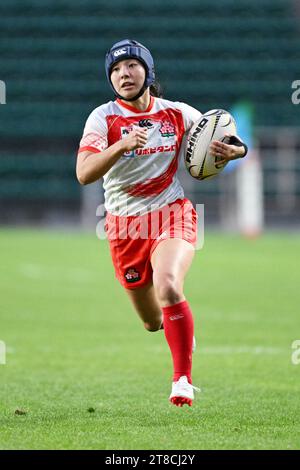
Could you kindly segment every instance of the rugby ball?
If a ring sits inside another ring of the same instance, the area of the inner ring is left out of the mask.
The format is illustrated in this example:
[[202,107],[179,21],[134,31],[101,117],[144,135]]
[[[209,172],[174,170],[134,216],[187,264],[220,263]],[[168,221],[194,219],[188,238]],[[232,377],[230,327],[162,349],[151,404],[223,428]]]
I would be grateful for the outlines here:
[[229,112],[221,109],[215,109],[207,112],[198,120],[194,124],[189,133],[187,138],[184,158],[186,167],[192,177],[197,179],[202,180],[214,177],[224,169],[228,162],[224,164],[220,164],[221,157],[212,156],[209,150],[210,144],[213,140],[228,142],[224,134],[237,135],[236,122]]

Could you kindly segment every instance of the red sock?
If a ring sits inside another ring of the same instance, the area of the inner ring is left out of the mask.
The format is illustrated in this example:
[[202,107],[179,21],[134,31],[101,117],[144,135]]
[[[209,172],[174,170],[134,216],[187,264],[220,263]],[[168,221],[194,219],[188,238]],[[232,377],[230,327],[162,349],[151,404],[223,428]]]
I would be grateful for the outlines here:
[[174,371],[173,381],[177,381],[182,376],[187,376],[189,382],[192,383],[191,377],[192,359],[192,347],[194,331],[194,325],[192,312],[187,301],[183,301],[174,305],[165,307],[162,308],[163,314],[163,321],[165,336],[169,345],[172,354]]

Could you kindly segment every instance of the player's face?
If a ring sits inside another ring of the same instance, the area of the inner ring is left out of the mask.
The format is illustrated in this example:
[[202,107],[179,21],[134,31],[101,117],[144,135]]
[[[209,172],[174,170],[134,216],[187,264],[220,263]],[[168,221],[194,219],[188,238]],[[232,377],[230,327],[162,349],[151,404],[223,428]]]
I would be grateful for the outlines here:
[[146,73],[144,68],[141,63],[137,60],[133,59],[127,59],[116,63],[112,68],[111,77],[111,81],[115,90],[126,100],[126,98],[130,99],[138,94],[144,84],[145,78]]

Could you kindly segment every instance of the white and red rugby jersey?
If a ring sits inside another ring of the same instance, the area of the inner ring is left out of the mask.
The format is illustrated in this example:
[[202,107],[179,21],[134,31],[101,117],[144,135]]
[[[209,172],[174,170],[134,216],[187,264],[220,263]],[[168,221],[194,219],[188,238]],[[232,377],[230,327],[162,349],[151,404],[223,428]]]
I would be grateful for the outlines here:
[[182,153],[181,148],[184,135],[202,115],[199,111],[186,104],[152,97],[149,106],[145,111],[140,111],[118,99],[99,106],[88,117],[80,144],[79,151],[88,150],[92,152],[101,152],[119,140],[127,136],[134,126],[146,127],[148,140],[144,148],[125,153],[104,176],[105,202],[105,209],[113,215],[128,216],[146,213],[160,208],[184,196],[183,189],[176,175],[179,159]]

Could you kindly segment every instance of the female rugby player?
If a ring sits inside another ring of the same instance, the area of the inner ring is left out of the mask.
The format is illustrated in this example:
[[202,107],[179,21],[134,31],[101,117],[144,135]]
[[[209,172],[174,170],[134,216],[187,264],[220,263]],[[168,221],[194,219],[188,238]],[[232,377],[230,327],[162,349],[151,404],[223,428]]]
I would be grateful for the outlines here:
[[[106,217],[106,229],[116,276],[127,292],[146,329],[153,332],[163,328],[172,355],[174,372],[170,401],[177,406],[191,405],[194,398],[194,389],[191,376],[194,327],[191,309],[184,295],[184,280],[193,260],[197,233],[197,215],[190,201],[184,197],[183,190],[176,174],[184,135],[201,116],[200,112],[184,103],[168,101],[157,96],[155,92],[155,75],[153,59],[149,50],[138,42],[126,39],[113,45],[106,55],[105,64],[107,78],[116,99],[98,107],[88,117],[80,144],[77,163],[77,176],[80,183],[85,185],[104,177]],[[233,145],[217,142],[212,142],[211,151],[226,161],[245,156],[247,149],[242,142],[235,140]]]

